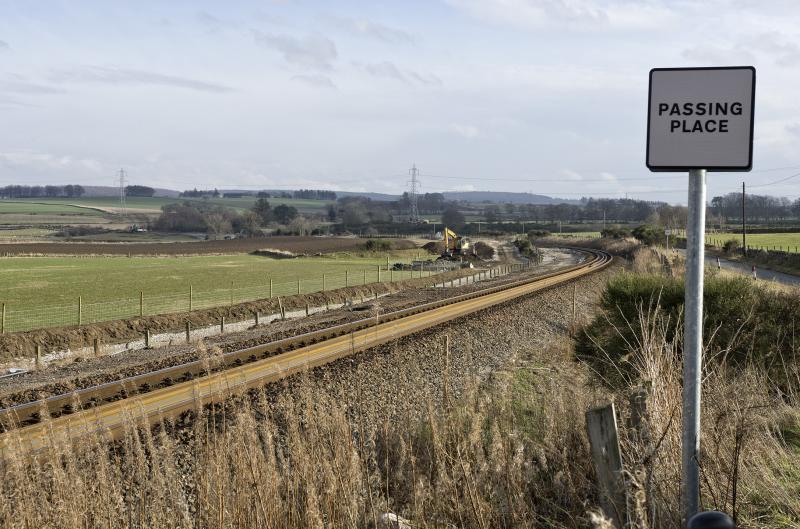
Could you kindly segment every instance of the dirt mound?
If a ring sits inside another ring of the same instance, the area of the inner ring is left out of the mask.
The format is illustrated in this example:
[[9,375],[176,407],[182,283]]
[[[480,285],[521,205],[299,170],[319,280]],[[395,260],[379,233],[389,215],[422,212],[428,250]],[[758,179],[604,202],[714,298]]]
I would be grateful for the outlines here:
[[422,248],[433,254],[440,254],[444,251],[445,247],[444,242],[440,241],[431,241],[422,246]]
[[[345,251],[355,251],[363,249],[364,239],[357,238],[297,236],[274,236],[269,237],[241,239],[188,242],[158,243],[97,243],[71,242],[0,244],[0,256],[21,255],[195,255],[249,253],[266,249],[285,251],[298,255],[304,255]],[[414,242],[404,239],[391,239],[389,242],[392,249],[412,249],[417,247]]]
[[474,249],[475,253],[480,259],[485,260],[489,260],[493,258],[495,254],[495,251],[493,247],[483,242],[478,241],[474,245]]

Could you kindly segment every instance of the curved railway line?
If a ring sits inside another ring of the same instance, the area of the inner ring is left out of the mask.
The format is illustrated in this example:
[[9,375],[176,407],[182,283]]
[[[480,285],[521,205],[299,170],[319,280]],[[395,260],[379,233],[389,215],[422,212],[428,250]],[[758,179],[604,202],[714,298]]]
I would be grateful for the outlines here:
[[151,425],[206,404],[222,401],[232,394],[273,382],[297,373],[485,309],[592,273],[608,266],[613,259],[606,252],[575,248],[586,254],[585,259],[577,265],[548,274],[519,280],[440,300],[228,353],[208,359],[191,362],[0,410],[0,452],[7,453],[10,448],[37,451],[54,441],[72,439],[94,433],[102,433],[112,439],[118,438],[130,424]]

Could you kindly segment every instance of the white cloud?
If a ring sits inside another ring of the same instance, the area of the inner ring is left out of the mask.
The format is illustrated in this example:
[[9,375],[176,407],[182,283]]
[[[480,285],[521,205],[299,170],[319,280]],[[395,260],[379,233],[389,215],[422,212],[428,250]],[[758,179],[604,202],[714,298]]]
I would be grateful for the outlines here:
[[659,28],[677,18],[672,9],[657,2],[636,2],[621,0],[608,0],[600,2],[595,0],[446,0],[450,5],[465,12],[475,18],[522,29],[535,30],[546,28],[563,28],[593,30],[615,29],[620,30],[639,30]]
[[363,65],[363,70],[367,73],[375,77],[392,78],[403,82],[407,82],[406,78],[394,64],[388,61],[384,61],[379,63],[367,64]]
[[58,70],[51,73],[49,77],[52,81],[62,83],[99,83],[117,85],[155,85],[181,88],[204,92],[219,93],[226,93],[234,91],[231,87],[225,85],[176,76],[140,70],[112,67],[90,66],[65,70]]
[[4,50],[9,48],[9,44],[5,41],[4,40],[0,40],[0,50]]
[[451,130],[460,136],[467,139],[474,139],[480,136],[480,131],[478,127],[473,125],[455,124],[455,123],[450,125]]
[[62,171],[66,170],[101,174],[103,170],[103,164],[97,160],[89,158],[82,158],[69,155],[58,155],[27,150],[0,152],[0,166],[12,169],[18,169],[36,171]]
[[338,58],[337,50],[334,42],[325,36],[317,34],[311,34],[301,38],[282,34],[276,35],[253,30],[252,32],[256,43],[263,46],[280,52],[286,61],[292,64],[313,69],[324,70],[332,70],[334,61]]
[[311,74],[309,75],[297,75],[290,78],[294,81],[298,81],[312,86],[318,87],[335,89],[336,87],[334,83],[331,78],[325,75],[317,74]]
[[332,25],[342,30],[355,35],[364,36],[379,40],[387,43],[398,44],[410,44],[415,41],[408,32],[366,19],[343,18],[331,16],[328,19]]

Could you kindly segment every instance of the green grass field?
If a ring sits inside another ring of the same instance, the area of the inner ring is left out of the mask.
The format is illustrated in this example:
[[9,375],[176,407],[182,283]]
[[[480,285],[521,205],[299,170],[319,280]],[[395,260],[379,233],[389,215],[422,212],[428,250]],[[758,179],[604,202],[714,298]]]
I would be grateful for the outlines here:
[[[360,256],[337,254],[328,256],[280,260],[248,255],[171,257],[18,257],[0,258],[0,274],[4,279],[0,285],[0,301],[6,304],[6,332],[77,323],[78,297],[82,300],[82,323],[138,316],[140,290],[144,295],[146,315],[188,310],[190,284],[193,292],[193,309],[217,306],[235,303],[269,297],[269,280],[273,280],[273,296],[291,295],[297,293],[297,278],[301,280],[300,287],[302,294],[322,290],[324,273],[326,289],[344,287],[346,278],[350,286],[361,284],[366,277],[367,282],[377,282],[377,265],[383,265],[381,281],[407,279],[410,272],[385,273],[386,254],[367,254]],[[417,254],[417,250],[403,250],[390,255],[391,262],[412,260]]]
[[[759,249],[763,248],[771,250],[777,249],[794,253],[800,252],[800,233],[756,233],[754,234],[747,234],[746,238],[748,247]],[[706,235],[707,243],[721,248],[727,240],[737,240],[740,244],[742,240],[742,234],[715,234],[711,233]]]

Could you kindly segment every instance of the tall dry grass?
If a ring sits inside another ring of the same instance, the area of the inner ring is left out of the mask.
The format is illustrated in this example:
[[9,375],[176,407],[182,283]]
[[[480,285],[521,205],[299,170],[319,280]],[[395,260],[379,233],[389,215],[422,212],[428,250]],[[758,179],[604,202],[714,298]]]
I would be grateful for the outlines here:
[[[548,528],[605,527],[603,517],[597,514],[598,492],[585,433],[584,412],[591,406],[614,398],[620,409],[620,430],[629,496],[630,528],[680,528],[680,457],[681,387],[680,342],[670,339],[664,314],[653,308],[642,310],[634,351],[622,360],[630,367],[612,388],[600,383],[587,364],[575,362],[570,347],[560,343],[545,351],[527,351],[513,367],[472,385],[456,400],[441,385],[439,393],[421,400],[424,412],[399,411],[392,416],[371,411],[357,386],[345,400],[323,393],[310,378],[277,397],[267,391],[232,396],[226,405],[196,411],[180,420],[148,431],[130,427],[122,441],[110,445],[100,436],[50,448],[32,459],[21,453],[0,463],[0,526],[12,528],[357,528],[384,527],[384,513],[397,513],[418,528]],[[800,527],[800,415],[796,401],[772,391],[770,380],[753,366],[732,370],[724,364],[709,365],[704,375],[702,475],[702,503],[705,508],[720,508],[736,515],[741,528]],[[645,396],[646,412],[640,421],[632,420],[631,396]]]

